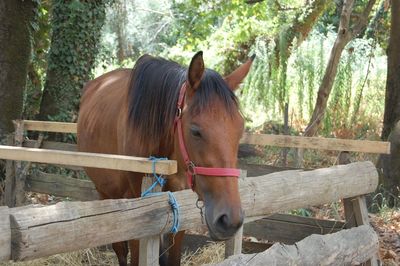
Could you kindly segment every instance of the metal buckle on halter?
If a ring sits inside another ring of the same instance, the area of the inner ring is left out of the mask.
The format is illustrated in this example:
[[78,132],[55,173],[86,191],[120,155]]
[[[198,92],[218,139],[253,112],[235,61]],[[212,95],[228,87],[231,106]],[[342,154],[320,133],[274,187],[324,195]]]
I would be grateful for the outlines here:
[[176,117],[177,119],[181,118],[182,114],[182,109],[179,107],[178,106],[176,113]]
[[187,172],[194,177],[196,175],[195,171],[195,167],[196,167],[194,163],[191,161],[187,163]]

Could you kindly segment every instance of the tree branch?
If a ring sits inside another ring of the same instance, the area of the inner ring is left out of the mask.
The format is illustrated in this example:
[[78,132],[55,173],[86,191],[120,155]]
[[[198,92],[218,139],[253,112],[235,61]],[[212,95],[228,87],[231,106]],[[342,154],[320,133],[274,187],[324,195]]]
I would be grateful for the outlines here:
[[357,36],[364,30],[368,23],[368,19],[369,15],[370,14],[372,9],[375,4],[376,0],[369,0],[369,1],[363,12],[358,17],[357,21],[353,27],[352,30],[352,38],[356,37]]

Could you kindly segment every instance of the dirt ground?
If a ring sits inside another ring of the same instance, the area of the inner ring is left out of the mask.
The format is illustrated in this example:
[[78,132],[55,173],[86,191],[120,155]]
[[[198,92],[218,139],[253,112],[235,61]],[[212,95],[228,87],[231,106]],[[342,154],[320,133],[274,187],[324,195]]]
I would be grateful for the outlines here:
[[379,254],[382,261],[383,261],[383,265],[392,266],[396,265],[400,265],[400,211],[389,211],[383,216],[371,215],[371,223],[373,227],[379,236],[380,246]]

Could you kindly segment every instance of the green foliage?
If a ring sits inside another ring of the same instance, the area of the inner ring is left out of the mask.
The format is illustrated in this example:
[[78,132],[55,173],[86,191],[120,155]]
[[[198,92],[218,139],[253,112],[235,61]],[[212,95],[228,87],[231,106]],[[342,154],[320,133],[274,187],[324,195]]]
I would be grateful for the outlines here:
[[[258,38],[252,49],[257,55],[252,70],[242,87],[240,96],[246,118],[251,125],[257,126],[269,119],[276,119],[282,117],[280,100],[290,102],[289,108],[292,113],[292,123],[303,126],[313,112],[316,96],[328,58],[328,54],[333,44],[336,34],[330,30],[326,36],[314,30],[306,41],[294,52],[288,62],[287,80],[285,85],[287,98],[278,89],[282,84],[279,79],[279,70],[275,70],[271,56],[274,45]],[[383,113],[383,105],[386,65],[384,52],[373,40],[355,39],[344,52],[335,81],[334,86],[323,125],[323,135],[327,136],[346,137],[358,138],[364,136],[378,135],[380,118]]]
[[50,1],[43,1],[37,0],[37,8],[34,10],[35,14],[35,19],[31,24],[33,30],[33,34],[32,38],[33,46],[31,62],[28,67],[28,73],[27,84],[24,95],[24,106],[23,115],[24,119],[33,119],[39,113],[42,91],[44,83],[46,68],[47,70],[47,55],[50,44],[50,7],[51,9]]

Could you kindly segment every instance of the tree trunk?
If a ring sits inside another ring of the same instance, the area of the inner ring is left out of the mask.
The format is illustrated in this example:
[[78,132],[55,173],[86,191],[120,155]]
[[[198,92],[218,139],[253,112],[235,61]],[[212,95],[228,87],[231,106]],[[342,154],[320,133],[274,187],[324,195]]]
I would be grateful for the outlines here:
[[388,140],[391,144],[391,155],[382,155],[380,159],[381,166],[383,169],[383,178],[382,182],[384,186],[389,206],[395,206],[395,199],[400,202],[399,196],[400,194],[400,123],[400,42],[400,15],[400,1],[392,1],[391,6],[391,23],[390,36],[388,50],[388,64],[386,88],[385,107],[382,136],[381,135],[382,140]]
[[400,120],[400,15],[400,1],[392,1],[391,8],[391,23],[390,36],[388,50],[387,78],[386,85],[385,109],[384,116],[382,136],[382,140],[387,140],[390,133],[394,127],[397,121]]
[[127,44],[126,33],[125,28],[128,22],[127,19],[127,10],[126,1],[124,0],[120,0],[115,4],[117,11],[117,17],[115,18],[117,39],[117,56],[119,64],[123,64],[122,63],[127,57]]
[[89,81],[92,77],[92,72],[95,66],[96,57],[99,51],[101,31],[105,18],[105,7],[109,0],[104,0],[86,1],[82,0],[76,1],[70,1],[54,0],[52,7],[52,32],[51,47],[49,53],[48,67],[43,96],[40,108],[39,119],[44,120],[72,121],[76,119],[79,105],[80,92],[85,82]]
[[14,131],[12,120],[21,118],[23,103],[23,95],[25,87],[28,70],[28,63],[30,59],[31,49],[31,25],[34,19],[34,10],[35,6],[34,1],[10,0],[1,0],[0,5],[0,95],[0,140],[6,135]]
[[357,21],[352,28],[350,25],[350,16],[352,12],[354,0],[345,0],[342,9],[338,31],[338,34],[331,52],[330,56],[323,79],[318,92],[315,108],[308,125],[304,133],[305,136],[313,136],[315,135],[324,116],[328,101],[333,85],[337,71],[340,58],[343,50],[348,43],[359,34],[366,26],[368,21],[368,17],[371,10],[375,3],[375,0],[369,0],[362,14],[360,14]]

